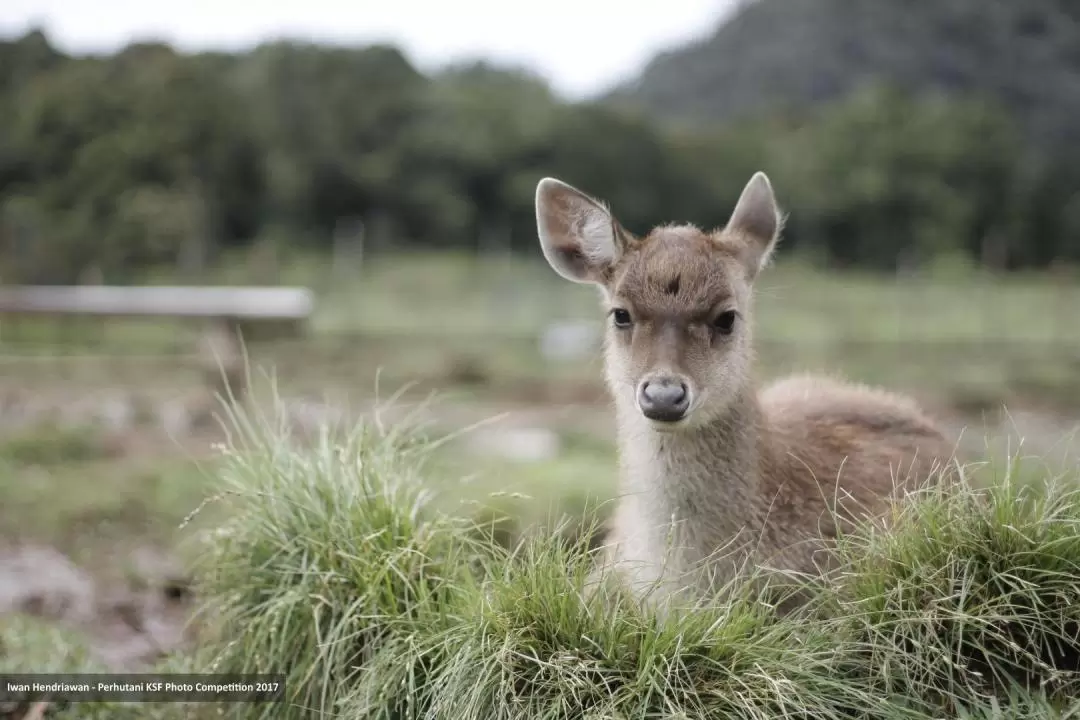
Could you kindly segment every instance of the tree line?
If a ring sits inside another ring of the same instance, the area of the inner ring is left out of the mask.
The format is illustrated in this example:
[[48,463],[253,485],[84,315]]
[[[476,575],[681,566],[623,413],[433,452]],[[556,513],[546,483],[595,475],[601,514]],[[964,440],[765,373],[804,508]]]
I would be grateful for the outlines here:
[[551,174],[605,199],[629,230],[643,232],[659,222],[688,221],[704,226],[721,226],[746,179],[758,168],[770,173],[789,218],[784,249],[835,264],[885,270],[946,256],[1008,269],[1080,260],[1080,166],[1073,150],[1041,151],[995,98],[918,94],[884,84],[867,85],[825,106],[774,108],[756,115],[717,123],[672,124],[614,101],[563,103],[538,76],[476,62],[424,75],[395,47],[334,48],[291,42],[268,43],[244,54],[183,54],[160,44],[134,44],[110,56],[74,57],[61,53],[38,31],[0,43],[0,280],[73,283],[91,266],[116,283],[161,264],[202,265],[226,250],[269,241],[304,250],[329,248],[336,229],[361,223],[383,248],[484,248],[491,242],[518,251],[537,252],[532,198],[538,178]]

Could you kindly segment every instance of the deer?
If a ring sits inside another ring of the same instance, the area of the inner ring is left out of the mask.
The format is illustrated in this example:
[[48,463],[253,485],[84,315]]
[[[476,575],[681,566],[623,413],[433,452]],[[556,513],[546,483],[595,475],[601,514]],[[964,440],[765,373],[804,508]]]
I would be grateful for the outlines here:
[[884,518],[889,504],[906,488],[945,474],[955,450],[933,418],[908,395],[845,380],[834,374],[795,373],[758,389],[754,378],[753,299],[755,281],[773,256],[785,222],[767,174],[757,171],[745,185],[724,227],[706,232],[691,224],[660,224],[641,237],[628,231],[603,202],[555,178],[545,177],[536,186],[535,207],[540,248],[550,268],[567,281],[599,287],[606,320],[603,342],[604,381],[614,406],[619,492],[606,538],[602,563],[615,568],[631,589],[664,597],[704,597],[730,587],[742,570],[756,566],[805,576],[822,570],[821,552],[827,552],[839,532],[864,517]]

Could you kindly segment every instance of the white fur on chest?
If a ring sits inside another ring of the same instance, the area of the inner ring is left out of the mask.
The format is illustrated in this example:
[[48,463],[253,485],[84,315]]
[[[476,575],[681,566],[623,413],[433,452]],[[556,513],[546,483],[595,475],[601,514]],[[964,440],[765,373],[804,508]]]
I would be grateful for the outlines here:
[[613,535],[615,555],[621,570],[637,588],[652,583],[686,583],[687,575],[706,561],[713,578],[711,584],[727,580],[746,556],[747,548],[755,542],[759,517],[753,492],[754,479],[744,453],[719,454],[716,443],[705,445],[692,435],[658,432],[632,416],[623,423],[620,444],[621,488]]

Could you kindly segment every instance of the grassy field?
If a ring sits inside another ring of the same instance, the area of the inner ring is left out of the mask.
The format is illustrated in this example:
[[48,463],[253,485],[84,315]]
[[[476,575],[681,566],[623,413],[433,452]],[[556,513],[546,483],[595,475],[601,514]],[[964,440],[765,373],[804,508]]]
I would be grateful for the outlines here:
[[[759,279],[756,330],[762,377],[803,369],[839,371],[853,377],[984,405],[1017,400],[1048,402],[1070,409],[1080,403],[1080,329],[1072,316],[1080,303],[1080,282],[1070,276],[1027,275],[1004,278],[971,272],[899,278],[819,271],[789,260],[770,269]],[[283,261],[280,281],[315,288],[319,299],[309,338],[252,344],[254,360],[276,368],[279,379],[303,392],[350,388],[360,395],[370,392],[377,369],[389,385],[424,380],[423,390],[486,392],[489,396],[534,399],[561,383],[564,393],[598,394],[599,356],[562,363],[545,359],[538,351],[538,335],[553,320],[601,322],[596,291],[560,280],[541,260],[427,254],[375,257],[352,279],[335,278],[326,263],[306,257]],[[0,324],[0,359],[8,376],[44,383],[69,375],[76,384],[91,383],[123,361],[124,375],[156,386],[165,375],[178,383],[198,381],[189,361],[180,359],[191,352],[197,327],[141,322],[100,324],[44,321]],[[239,261],[206,281],[241,283],[257,280]],[[82,360],[56,359],[56,342]],[[42,354],[55,358],[42,364]]]
[[[109,437],[86,428],[66,429],[43,427],[11,435],[0,442],[0,542],[29,541],[52,545],[82,564],[101,570],[110,569],[117,553],[133,541],[164,547],[175,547],[185,535],[212,525],[221,518],[212,502],[189,523],[185,520],[207,498],[221,461],[212,447],[159,449],[154,452],[125,456]],[[564,435],[559,456],[525,463],[470,451],[460,443],[448,443],[429,452],[424,469],[431,486],[447,491],[446,511],[513,523],[515,534],[524,526],[537,524],[563,513],[580,514],[584,507],[610,498],[614,492],[614,453],[609,445],[569,433]]]
[[[996,276],[977,271],[939,271],[898,277],[851,271],[818,270],[793,259],[782,259],[759,278],[757,308],[760,340],[771,343],[904,342],[987,342],[1005,346],[1019,344],[1080,346],[1080,331],[1070,317],[1080,298],[1080,279],[1073,275],[1053,276],[1043,273]],[[282,283],[310,286],[320,291],[320,301],[314,324],[316,334],[382,333],[444,336],[454,334],[534,334],[553,319],[598,319],[596,290],[563,281],[544,263],[537,250],[534,257],[482,257],[452,253],[374,256],[355,277],[337,278],[324,261],[307,257],[284,260],[279,277]],[[210,282],[245,284],[256,281],[238,262],[214,277]]]
[[[600,508],[614,493],[615,467],[598,353],[563,363],[541,357],[536,336],[553,320],[599,321],[596,291],[564,282],[538,262],[428,255],[375,258],[354,281],[333,280],[325,264],[304,258],[285,264],[281,280],[318,289],[318,307],[309,338],[252,343],[252,362],[275,372],[281,394],[292,399],[349,401],[361,408],[373,395],[377,371],[382,397],[407,382],[418,381],[408,403],[434,389],[447,404],[438,430],[456,430],[501,410],[541,411],[561,444],[555,457],[523,462],[478,452],[457,440],[424,451],[419,469],[384,457],[388,476],[415,473],[439,493],[428,509],[470,519],[506,546],[525,535],[544,538],[562,516],[576,518],[562,536],[578,537],[586,508]],[[131,584],[130,551],[159,547],[192,562],[208,551],[196,542],[201,531],[226,522],[243,534],[270,530],[236,526],[236,502],[256,513],[271,510],[252,495],[252,483],[289,480],[309,489],[353,477],[309,437],[281,444],[292,475],[274,475],[272,457],[261,475],[248,472],[258,453],[222,456],[215,446],[227,437],[210,428],[178,440],[152,427],[144,409],[198,393],[202,380],[189,355],[197,328],[145,323],[0,322],[0,542],[31,542],[58,549],[105,583]],[[750,605],[731,610],[719,635],[698,638],[697,650],[675,647],[672,633],[704,633],[704,625],[656,626],[649,617],[607,615],[603,629],[585,606],[566,606],[555,570],[574,566],[564,546],[547,543],[530,569],[490,548],[492,577],[503,604],[487,611],[473,590],[462,589],[439,614],[442,619],[480,618],[481,626],[445,626],[413,627],[417,644],[449,642],[506,653],[551,651],[506,667],[440,644],[434,657],[460,651],[475,663],[428,667],[419,659],[389,653],[378,672],[392,672],[390,658],[413,669],[383,681],[417,683],[416,702],[434,702],[434,717],[559,717],[557,709],[581,708],[586,676],[554,659],[568,639],[564,628],[594,628],[607,645],[588,661],[619,678],[620,691],[597,700],[595,717],[637,717],[648,708],[693,714],[692,704],[731,693],[747,703],[740,717],[794,717],[810,705],[777,706],[774,690],[790,682],[825,717],[854,717],[827,703],[828,692],[844,693],[857,706],[872,686],[843,685],[818,673],[841,671],[820,659],[830,653],[857,653],[857,645],[830,645],[838,626],[815,624],[802,640],[817,649],[811,658],[784,654],[793,627],[766,623]],[[1080,328],[1070,315],[1080,304],[1080,284],[1041,276],[1001,279],[969,274],[934,275],[902,280],[818,272],[790,262],[771,269],[760,281],[757,317],[760,373],[764,378],[795,369],[825,369],[910,390],[939,406],[982,410],[1002,402],[1044,407],[1073,418],[1080,403]],[[0,662],[63,662],[69,647],[54,628],[0,615]],[[116,397],[136,397],[140,418],[120,431],[97,420],[61,429],[54,419],[79,404],[106,404]],[[507,714],[434,697],[429,673],[448,686],[510,693],[536,715]],[[705,658],[715,697],[701,700],[663,683],[655,668],[680,666],[697,678],[695,652]],[[301,604],[259,621],[299,629],[314,616],[297,616],[314,580],[304,575],[295,588],[277,587]],[[951,703],[948,717],[1045,717],[1049,701],[1025,693],[1033,709],[997,716],[985,704],[969,712]],[[852,620],[854,596],[832,596],[832,603],[848,603],[829,617],[862,640],[882,630]],[[1056,499],[1064,525],[1044,524],[1036,514],[1022,518],[1037,539],[1073,521],[1074,497]],[[986,525],[988,552],[1016,561],[1017,541]],[[925,578],[940,593],[962,568],[929,564]],[[350,578],[333,593],[357,591],[364,572],[334,559],[331,572]],[[304,670],[337,678],[340,659],[305,656]],[[326,695],[303,702],[371,703],[323,683]],[[762,671],[742,690],[732,684],[759,650]],[[865,717],[929,717],[888,703]],[[429,542],[420,524],[392,539],[393,543]],[[568,625],[533,636],[549,609]],[[17,421],[34,405],[59,408],[26,425]],[[742,655],[737,664],[717,645],[738,635]],[[236,263],[214,281],[251,282]],[[902,681],[943,669],[897,666]],[[507,615],[527,590],[537,595],[521,616]],[[918,614],[896,620],[911,633],[929,620]],[[233,494],[188,515],[225,484]],[[286,518],[315,530],[324,516]],[[388,445],[355,447],[356,454],[383,453]],[[307,627],[304,644],[326,630]],[[532,701],[518,691],[525,686],[539,689]],[[344,623],[335,605],[327,617]],[[942,533],[940,547],[959,538]],[[274,494],[300,492],[281,484]],[[645,640],[658,655],[642,655]],[[301,543],[291,551],[317,552]],[[852,563],[867,555],[853,548]],[[247,582],[278,582],[268,575]]]

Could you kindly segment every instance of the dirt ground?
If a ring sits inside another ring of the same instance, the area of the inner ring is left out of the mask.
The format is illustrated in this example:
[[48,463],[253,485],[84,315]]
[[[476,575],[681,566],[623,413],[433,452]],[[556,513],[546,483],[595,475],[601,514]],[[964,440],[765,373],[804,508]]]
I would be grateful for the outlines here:
[[143,583],[109,584],[94,576],[54,548],[35,544],[18,544],[0,548],[0,613],[19,612],[55,622],[82,632],[100,661],[116,671],[135,670],[183,646],[188,638],[185,630],[193,609],[193,596],[183,571],[167,553],[151,548],[133,548],[133,553],[140,561]]

